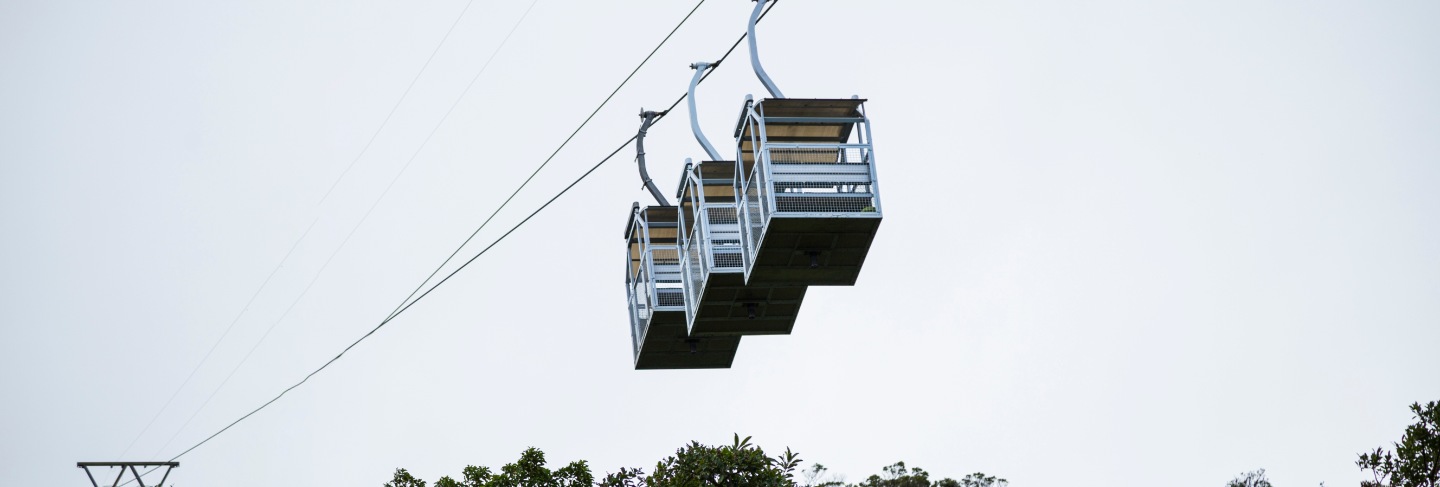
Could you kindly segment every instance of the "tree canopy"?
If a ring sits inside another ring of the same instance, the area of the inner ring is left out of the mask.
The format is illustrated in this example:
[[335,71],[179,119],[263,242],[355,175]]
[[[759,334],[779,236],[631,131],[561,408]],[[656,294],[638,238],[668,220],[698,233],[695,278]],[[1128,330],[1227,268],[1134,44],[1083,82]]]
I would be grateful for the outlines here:
[[[493,473],[488,467],[466,466],[459,480],[446,476],[436,481],[433,487],[573,487],[597,485],[603,487],[697,487],[714,486],[737,487],[1005,487],[1009,482],[981,473],[971,474],[957,481],[949,478],[931,482],[929,473],[919,468],[907,468],[903,461],[884,468],[881,475],[873,475],[860,484],[846,484],[829,476],[826,467],[818,464],[804,471],[805,480],[796,480],[796,472],[802,461],[796,453],[787,448],[783,453],[771,457],[747,438],[736,436],[730,445],[712,446],[694,442],[676,450],[675,454],[658,461],[649,476],[641,468],[623,468],[596,481],[585,461],[579,460],[553,471],[547,467],[543,452],[533,447],[525,450],[520,459]],[[426,487],[428,483],[415,477],[405,469],[399,467],[384,487]]]
[[[498,474],[486,467],[468,466],[463,469],[461,480],[456,480],[448,476],[443,477],[435,482],[435,487],[567,487],[590,486],[594,484],[594,479],[585,460],[576,461],[558,470],[552,471],[546,467],[546,460],[542,451],[533,447],[525,450],[516,462],[503,466]],[[391,481],[384,484],[384,487],[426,487],[426,482],[413,477],[406,469],[400,468],[395,471]]]
[[1361,453],[1356,463],[1363,471],[1369,471],[1374,479],[1362,482],[1362,487],[1440,487],[1440,402],[1431,401],[1424,405],[1415,402],[1410,407],[1416,421],[1406,429],[1400,442],[1394,444],[1394,452],[1378,446],[1374,451]]
[[1228,482],[1226,487],[1272,487],[1271,483],[1266,477],[1264,468],[1253,471],[1244,473]]
[[1007,480],[985,475],[979,472],[968,475],[959,480],[946,478],[935,481],[930,480],[929,473],[920,468],[907,468],[904,462],[898,462],[882,469],[882,475],[872,475],[863,482],[852,487],[1005,487],[1009,485]]

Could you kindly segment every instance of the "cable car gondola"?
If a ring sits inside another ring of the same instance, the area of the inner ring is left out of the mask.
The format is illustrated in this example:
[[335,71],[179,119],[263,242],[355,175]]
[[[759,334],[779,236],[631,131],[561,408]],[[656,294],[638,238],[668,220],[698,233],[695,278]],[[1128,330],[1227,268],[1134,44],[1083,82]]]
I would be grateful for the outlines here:
[[641,207],[637,202],[632,208],[626,232],[627,247],[626,284],[636,369],[730,368],[739,345],[740,336],[691,337],[687,331],[678,242],[677,208],[673,206],[657,206]]
[[733,161],[706,161],[697,165],[687,164],[679,195],[679,212],[683,286],[688,330],[693,336],[731,335],[790,334],[806,292],[806,286],[769,286],[745,285],[743,247],[737,204]]
[[677,191],[678,205],[671,205],[649,177],[645,163],[644,136],[658,113],[641,111],[642,124],[636,139],[640,177],[659,206],[633,205],[627,229],[627,286],[636,368],[728,368],[732,363],[742,335],[791,334],[809,286],[854,285],[883,217],[876,176],[870,130],[863,99],[793,99],[784,97],[759,64],[754,28],[766,2],[758,0],[750,18],[748,36],[752,68],[771,96],[758,102],[747,96],[735,129],[736,158],[726,162],[701,132],[695,109],[695,90],[711,63],[696,63],[687,98],[692,131],[710,159],[694,165],[688,159]]
[[738,152],[737,170],[744,181],[740,184],[747,285],[854,285],[883,215],[876,179],[869,125],[861,99],[804,99],[770,98],[757,102],[747,99],[735,132]]

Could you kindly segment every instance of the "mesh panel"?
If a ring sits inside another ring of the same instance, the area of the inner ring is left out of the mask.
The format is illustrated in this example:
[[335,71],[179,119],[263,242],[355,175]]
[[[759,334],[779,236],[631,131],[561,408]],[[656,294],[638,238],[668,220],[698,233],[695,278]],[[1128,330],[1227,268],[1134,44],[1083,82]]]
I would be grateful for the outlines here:
[[714,255],[715,267],[719,268],[734,269],[740,269],[743,265],[743,259],[741,253],[742,249],[738,247],[731,249],[725,249],[722,251],[718,247]]
[[632,329],[632,345],[637,358],[642,347],[645,330],[642,324],[646,322],[640,315],[641,307],[637,303],[633,285],[627,285],[628,303],[628,308]]
[[736,205],[727,203],[706,207],[706,214],[709,232],[707,246],[712,260],[711,264],[713,268],[730,270],[739,269],[743,266],[743,260],[741,254],[744,250],[741,244],[742,239]]
[[[662,247],[656,246],[652,251],[652,258],[657,270],[657,277],[668,270],[661,267],[672,266],[678,266],[680,262],[679,257],[679,251],[672,246],[668,247]],[[678,273],[678,268],[669,271]]]
[[[664,307],[676,308],[684,306],[682,291],[682,276],[679,250],[673,245],[666,246],[651,246],[651,259],[654,264],[652,283],[656,295],[651,301],[656,308]],[[670,301],[666,300],[666,296],[673,296],[676,300]]]
[[866,196],[805,196],[780,193],[776,196],[777,211],[784,212],[809,213],[853,213],[874,212],[873,198]]
[[[694,238],[687,240],[685,247],[684,275],[683,297],[685,309],[687,314],[687,321],[693,322],[705,283],[705,274],[702,247]],[[697,221],[694,228],[697,233],[701,225]]]
[[854,145],[817,146],[813,144],[790,146],[783,144],[773,144],[764,151],[768,172],[773,175],[772,186],[775,211],[790,213],[857,213],[876,212],[878,202],[874,193],[868,146]]
[[649,268],[645,259],[641,259],[640,266],[627,287],[627,292],[629,296],[633,333],[637,354],[647,329],[651,315],[651,308],[649,292],[650,288],[648,278]]
[[848,163],[866,163],[866,153],[862,147],[848,147],[837,146],[833,147],[777,147],[768,149],[771,164],[825,164]]
[[[626,288],[628,309],[631,321],[633,345],[637,360],[642,347],[644,336],[647,330],[650,318],[649,291],[648,279],[649,271],[648,259],[643,255],[632,255],[632,245],[636,242],[632,240],[627,243],[625,251],[627,255],[626,272]],[[632,235],[648,235],[648,231],[645,227],[645,220],[637,217],[631,230]]]
[[765,235],[765,226],[769,221],[766,214],[765,198],[768,194],[765,189],[765,172],[759,164],[755,164],[755,169],[750,170],[750,176],[744,188],[744,198],[743,202],[744,218],[746,225],[744,248],[744,254],[749,255],[752,262],[760,248],[760,238]]
[[777,193],[796,193],[847,194],[870,193],[870,185],[866,182],[857,182],[853,183],[829,181],[816,181],[824,178],[818,175],[804,175],[810,180],[798,181],[779,181],[779,177],[774,185]]
[[673,288],[657,288],[657,307],[672,307],[677,308],[685,306],[683,290],[678,287]]
[[706,214],[708,221],[712,226],[721,225],[734,225],[738,223],[735,206],[728,204],[717,204],[713,205],[707,205]]
[[646,294],[644,289],[645,285],[641,282],[637,282],[631,286],[630,292],[632,309],[632,315],[637,321],[637,336],[643,334],[643,329],[638,324],[649,318],[649,307],[645,298]]

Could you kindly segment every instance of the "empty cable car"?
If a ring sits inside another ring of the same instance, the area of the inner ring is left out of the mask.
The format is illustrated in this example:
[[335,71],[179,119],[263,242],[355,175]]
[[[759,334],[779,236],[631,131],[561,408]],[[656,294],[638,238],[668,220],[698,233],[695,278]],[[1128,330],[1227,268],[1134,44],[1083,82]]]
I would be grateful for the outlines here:
[[864,114],[864,99],[786,99],[761,66],[756,51],[755,24],[765,1],[760,0],[752,13],[748,35],[752,67],[772,97],[756,102],[748,95],[735,130],[738,154],[736,163],[746,281],[748,285],[854,285],[883,216],[877,181],[868,117]]
[[691,337],[687,331],[678,239],[677,208],[673,206],[657,206],[641,207],[637,202],[632,208],[626,232],[627,247],[626,284],[636,369],[729,368],[739,345],[740,336]]
[[883,215],[877,184],[868,123],[861,99],[798,99],[770,98],[756,103],[748,99],[736,130],[738,153],[737,170],[743,179],[740,187],[747,281],[751,284],[854,285]]
[[792,329],[806,290],[804,286],[768,286],[746,285],[744,277],[744,249],[738,212],[737,187],[733,161],[724,161],[700,129],[696,107],[696,87],[712,64],[702,62],[691,65],[694,70],[687,97],[692,132],[697,141],[713,160],[694,165],[687,161],[677,193],[680,210],[678,214],[688,331],[693,335],[768,334],[788,334]]
[[679,193],[681,261],[686,317],[690,334],[699,336],[745,334],[787,334],[791,332],[806,291],[806,286],[747,286],[744,281],[743,245],[738,216],[733,161],[706,161],[697,165],[687,164]]
[[636,369],[730,368],[742,335],[790,334],[809,285],[854,285],[883,215],[877,184],[869,123],[862,99],[786,99],[759,65],[754,27],[767,1],[758,0],[750,18],[748,39],[752,67],[772,97],[756,102],[748,95],[735,130],[737,158],[726,162],[700,131],[695,111],[695,89],[710,64],[697,62],[688,97],[692,131],[711,160],[685,166],[677,193],[679,206],[672,206],[649,177],[645,163],[644,136],[659,113],[645,111],[636,144],[640,177],[659,205],[644,207],[634,203],[627,228],[627,291]]

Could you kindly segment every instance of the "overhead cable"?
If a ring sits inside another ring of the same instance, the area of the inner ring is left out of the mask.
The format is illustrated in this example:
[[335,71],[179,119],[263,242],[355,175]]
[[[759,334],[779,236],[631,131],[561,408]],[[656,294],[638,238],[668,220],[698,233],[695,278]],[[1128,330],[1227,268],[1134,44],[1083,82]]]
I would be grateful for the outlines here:
[[[532,0],[528,7],[517,20],[507,34],[492,52],[481,68],[457,97],[446,112],[431,130],[426,137],[407,160],[400,170],[391,179],[385,188],[381,193],[372,203],[367,210],[355,224],[346,236],[336,248],[331,253],[324,263],[311,279],[309,283],[293,301],[283,314],[272,323],[241,360],[240,362],[235,365],[222,381],[207,397],[201,404],[175,432],[159,450],[163,451],[208,405],[218,392],[225,387],[238,370],[243,366],[279,323],[284,320],[299,301],[302,300],[334,259],[345,247],[351,239],[388,194],[401,177],[414,161],[448,118],[469,91],[483,74],[487,71],[489,66],[496,56],[505,46],[518,28],[528,16],[533,9],[538,0]],[[452,31],[459,18],[457,17],[456,21],[451,26]],[[303,234],[300,239],[296,241],[297,245],[304,238]],[[178,395],[180,388],[174,393]],[[392,107],[391,113],[393,116],[394,110]],[[437,45],[436,52],[441,46]],[[434,53],[432,52],[431,58],[433,59]],[[415,84],[412,80],[411,87]],[[375,132],[378,136],[379,129]],[[219,340],[215,343],[218,347]],[[374,136],[372,136],[371,143],[374,139]],[[416,79],[420,78],[418,73]],[[426,64],[428,67],[429,59]],[[234,323],[230,324],[233,328]],[[195,369],[198,370],[199,364]],[[159,412],[155,417],[158,418]],[[332,185],[331,190],[335,187]],[[205,362],[202,360],[201,365]],[[338,185],[339,179],[336,182]],[[354,163],[352,160],[352,167]],[[224,337],[222,334],[222,341]],[[192,370],[192,377],[194,373]]]
[[368,150],[383,130],[414,87],[454,30],[471,6],[475,0],[468,0],[465,5],[425,61],[419,71],[412,79],[407,87],[360,151],[336,179],[322,197],[320,203],[322,204]]
[[172,394],[145,426],[127,446],[117,458],[123,458],[134,446],[136,442],[148,432],[155,422],[169,407],[182,390],[188,385],[202,366],[206,363],[217,348],[225,339],[248,310],[259,295],[289,259],[299,245],[313,228],[318,218],[311,222],[309,226],[294,243],[276,266],[265,279],[206,353]]
[[572,132],[549,155],[458,247],[418,286],[405,298],[387,318],[392,318],[426,285],[467,245],[535,178],[574,138],[613,98],[638,72],[671,38],[707,0],[700,0],[652,50]]
[[[263,282],[224,331],[207,352],[157,412],[146,425],[127,446],[119,456],[123,458],[134,446],[138,440],[146,434],[159,418],[169,407],[182,390],[189,384],[199,370],[209,359],[217,348],[228,336],[234,327],[245,314],[258,296],[268,285],[271,280],[279,270],[288,260],[298,246],[308,235],[310,231],[318,221],[318,216],[310,224],[305,231],[292,245],[289,250]],[[322,204],[355,165],[367,152],[412,90],[457,26],[474,2],[474,0],[468,0],[465,5],[453,20],[444,34],[396,102],[359,152],[323,195],[318,204]],[[184,425],[176,433],[183,431]],[[229,375],[234,375],[234,369]],[[244,359],[240,362],[243,366]],[[213,399],[214,392],[210,395]],[[239,370],[238,364],[235,370]],[[193,413],[191,419],[195,418]],[[194,414],[198,414],[198,409]],[[204,408],[203,404],[200,409]]]
[[[589,176],[635,140],[637,136],[631,136],[618,147],[601,159],[568,185],[477,253],[441,279],[422,292],[417,292],[426,285],[424,283],[387,317],[366,333],[358,338],[318,368],[308,374],[298,382],[282,391],[273,398],[242,416],[201,441],[172,457],[170,461],[174,461],[208,442],[253,415],[274,403],[289,392],[299,387],[342,357],[349,351],[405,312],[500,243]],[[440,272],[481,229],[478,229],[426,279],[427,282]],[[661,46],[683,25],[705,0],[701,0],[695,7],[661,42]],[[715,64],[716,68],[743,42],[746,36],[743,34]],[[593,117],[614,95],[621,88],[617,87],[596,110],[580,125],[582,129]],[[578,132],[578,127],[565,142],[550,155],[541,166],[549,162]],[[687,98],[683,93],[667,110],[672,110]],[[778,1],[772,1],[759,18],[763,18]],[[640,67],[636,67],[621,85],[621,87],[633,77]],[[494,217],[493,213],[482,225],[482,229]],[[646,57],[641,66],[654,55],[653,49],[651,55]],[[700,82],[704,81],[714,69],[701,78]],[[663,114],[655,122],[664,119]],[[521,188],[530,181],[528,178]],[[508,198],[501,208],[510,201]],[[153,470],[145,472],[142,476],[149,473]]]

